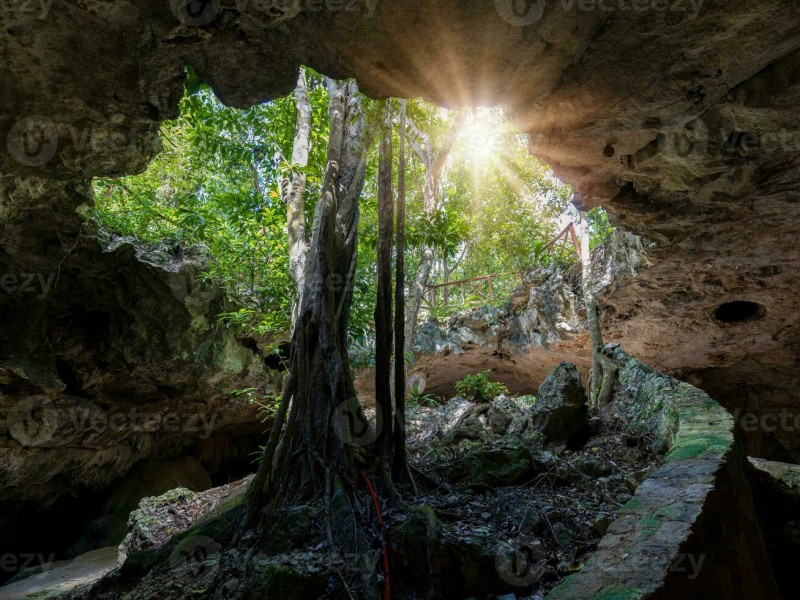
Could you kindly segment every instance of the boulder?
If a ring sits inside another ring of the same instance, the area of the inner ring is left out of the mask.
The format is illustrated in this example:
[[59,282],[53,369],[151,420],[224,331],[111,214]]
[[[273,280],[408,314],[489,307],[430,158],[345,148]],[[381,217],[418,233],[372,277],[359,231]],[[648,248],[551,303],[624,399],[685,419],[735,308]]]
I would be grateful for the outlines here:
[[499,437],[532,439],[538,434],[530,426],[530,415],[527,409],[528,405],[524,400],[501,395],[488,404],[476,404],[458,397],[451,399],[445,407],[446,426],[444,439],[451,442],[463,439],[491,441]]
[[562,361],[548,376],[540,387],[536,402],[531,409],[531,418],[534,427],[543,434],[545,443],[554,446],[565,445],[571,449],[580,448],[589,434],[587,396],[578,371],[574,364]]
[[445,426],[443,439],[448,442],[453,442],[460,439],[478,439],[486,437],[487,430],[485,413],[490,409],[489,405],[477,405],[466,399],[459,397],[454,397],[444,406],[443,413]]
[[466,486],[497,486],[512,485],[524,480],[533,474],[534,470],[530,450],[520,445],[513,445],[506,447],[483,447],[469,451],[458,457],[448,470],[447,475],[448,480],[454,483],[460,483]]
[[522,412],[514,401],[504,395],[498,397],[492,404],[487,413],[487,422],[490,429],[497,435],[505,435],[515,418],[519,419],[522,415]]
[[[171,537],[196,525],[208,522],[220,517],[225,513],[237,507],[243,501],[251,476],[225,485],[196,493],[184,487],[172,489],[161,495],[143,498],[136,509],[131,512],[127,524],[128,532],[118,549],[118,561],[121,566],[129,557],[140,551],[160,548],[167,544]],[[286,520],[296,527],[300,519],[294,521]]]

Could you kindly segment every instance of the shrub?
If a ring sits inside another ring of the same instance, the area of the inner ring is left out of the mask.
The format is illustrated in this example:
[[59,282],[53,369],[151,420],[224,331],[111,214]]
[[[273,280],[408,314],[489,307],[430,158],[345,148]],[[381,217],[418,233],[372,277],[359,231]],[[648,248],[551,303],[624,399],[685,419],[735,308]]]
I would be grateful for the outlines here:
[[427,394],[421,395],[412,391],[412,396],[407,400],[407,405],[414,407],[422,407],[433,408],[439,406],[441,402],[439,398],[432,394]]
[[486,371],[466,376],[455,384],[456,391],[460,396],[480,402],[486,402],[492,400],[499,395],[508,393],[508,388],[501,383],[489,380],[490,369]]

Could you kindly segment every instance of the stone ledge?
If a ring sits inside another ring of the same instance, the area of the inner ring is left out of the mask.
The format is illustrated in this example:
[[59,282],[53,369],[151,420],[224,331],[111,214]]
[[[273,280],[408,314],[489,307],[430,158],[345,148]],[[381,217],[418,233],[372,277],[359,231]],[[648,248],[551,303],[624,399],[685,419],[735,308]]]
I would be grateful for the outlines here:
[[755,519],[750,488],[744,476],[743,457],[734,448],[733,417],[714,400],[698,389],[652,370],[618,348],[608,348],[605,353],[620,367],[619,380],[626,392],[634,399],[639,424],[665,443],[667,452],[661,467],[639,487],[599,544],[597,551],[580,572],[569,577],[546,597],[551,600],[588,598],[621,599],[691,597],[738,598],[769,598],[777,595],[762,536]]

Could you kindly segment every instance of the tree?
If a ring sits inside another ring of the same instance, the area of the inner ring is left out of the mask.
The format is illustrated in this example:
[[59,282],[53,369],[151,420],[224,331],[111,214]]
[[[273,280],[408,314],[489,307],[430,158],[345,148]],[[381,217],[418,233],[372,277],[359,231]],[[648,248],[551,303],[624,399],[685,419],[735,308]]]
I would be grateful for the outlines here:
[[[424,165],[425,170],[423,190],[424,210],[426,215],[433,216],[439,207],[441,175],[447,159],[465,119],[465,112],[458,112],[453,120],[438,151],[434,151],[430,137],[422,132],[409,119],[408,124],[409,142]],[[404,331],[406,353],[410,350],[416,330],[417,322],[423,296],[429,279],[434,257],[434,248],[426,242],[422,249],[422,254],[406,305]]]
[[[377,438],[376,443],[379,456],[390,460],[392,448],[392,367],[392,295],[391,268],[393,228],[392,167],[392,116],[391,103],[388,99],[385,103],[385,114],[381,127],[378,175],[378,217],[379,221],[377,259],[378,278],[377,285],[377,298],[374,315],[375,319],[375,381]],[[397,360],[403,360],[401,355]]]
[[586,313],[587,327],[589,331],[592,350],[592,367],[589,384],[591,404],[602,408],[610,402],[618,369],[611,360],[603,354],[604,345],[599,315],[591,273],[592,268],[590,244],[591,230],[585,213],[580,210],[581,250],[582,274],[582,288]]
[[287,225],[289,244],[289,261],[290,273],[295,286],[296,292],[292,305],[292,323],[296,322],[302,302],[308,245],[306,234],[305,211],[305,197],[307,176],[305,170],[308,165],[311,140],[312,110],[308,95],[308,88],[305,70],[301,68],[294,94],[297,116],[291,162],[291,171],[281,179],[280,187],[282,196],[287,208]]
[[400,110],[397,195],[395,290],[395,354],[394,369],[395,413],[392,475],[395,482],[411,481],[407,459],[406,445],[405,402],[406,385],[405,362],[405,207],[406,202],[405,171],[406,167],[405,152],[406,112],[407,108],[405,100],[400,100]]
[[356,478],[355,445],[364,440],[355,439],[352,424],[365,422],[355,392],[347,355],[346,341],[347,321],[352,298],[357,245],[358,201],[364,182],[366,159],[364,148],[364,118],[355,82],[339,83],[328,81],[330,127],[327,164],[322,193],[317,205],[310,243],[302,305],[293,334],[288,382],[258,471],[249,491],[249,524],[254,524],[258,511],[268,505],[273,508],[321,496],[330,500],[336,490],[354,486]]

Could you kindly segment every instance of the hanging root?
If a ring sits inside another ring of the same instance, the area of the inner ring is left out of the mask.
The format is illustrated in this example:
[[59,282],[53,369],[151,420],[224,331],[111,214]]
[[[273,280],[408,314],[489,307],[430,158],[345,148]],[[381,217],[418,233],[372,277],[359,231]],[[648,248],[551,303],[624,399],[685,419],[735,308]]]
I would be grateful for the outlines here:
[[263,501],[266,488],[268,487],[275,453],[279,442],[288,411],[291,399],[295,392],[297,382],[296,369],[292,368],[290,376],[283,393],[280,406],[275,418],[262,458],[258,471],[251,484],[248,494],[247,516],[244,526],[245,530],[253,528],[256,524],[256,520]]
[[376,514],[377,521],[380,531],[384,569],[385,591],[384,596],[384,600],[390,600],[391,596],[390,570],[389,565],[389,548],[386,534],[386,530],[377,496],[377,492],[365,472],[360,470],[359,473],[368,489]]

